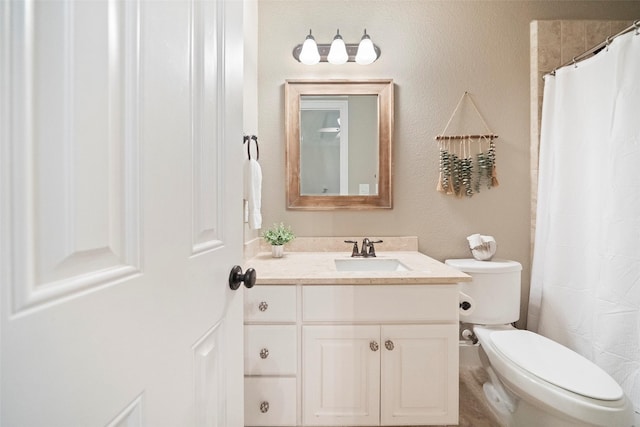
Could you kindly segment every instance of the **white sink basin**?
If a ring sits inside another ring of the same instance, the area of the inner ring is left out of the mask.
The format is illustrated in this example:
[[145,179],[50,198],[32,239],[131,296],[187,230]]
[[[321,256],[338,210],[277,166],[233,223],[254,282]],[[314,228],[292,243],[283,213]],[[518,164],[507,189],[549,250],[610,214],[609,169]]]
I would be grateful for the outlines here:
[[348,259],[334,259],[337,271],[341,271],[345,272],[350,271],[409,271],[409,268],[396,259],[365,258],[352,258]]

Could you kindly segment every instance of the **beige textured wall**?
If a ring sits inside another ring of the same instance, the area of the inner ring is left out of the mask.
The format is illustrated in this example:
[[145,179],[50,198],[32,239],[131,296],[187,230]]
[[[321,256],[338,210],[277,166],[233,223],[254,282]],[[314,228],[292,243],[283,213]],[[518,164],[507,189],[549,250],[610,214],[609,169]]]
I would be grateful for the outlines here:
[[[243,19],[244,48],[243,55],[244,64],[243,77],[243,131],[245,135],[259,135],[258,128],[258,28],[258,0],[244,0]],[[259,236],[259,231],[250,229],[248,223],[244,223],[243,231],[244,235],[244,243]],[[255,154],[255,148],[253,142],[251,144],[251,152]],[[246,145],[243,150],[246,154]],[[237,170],[241,171],[240,166]]]
[[[532,20],[570,19],[632,19],[640,17],[640,2],[532,1],[385,1],[259,0],[258,96],[259,100],[259,130],[263,176],[263,215],[265,225],[282,221],[291,225],[299,236],[369,236],[374,237],[416,235],[419,239],[419,250],[437,259],[470,256],[465,237],[476,232],[496,236],[499,257],[517,260],[523,264],[522,320],[526,318],[530,268],[530,170],[529,25]],[[286,210],[285,201],[283,81],[295,78],[393,78],[396,85],[394,169],[394,209],[385,211],[364,211],[304,212]],[[464,91],[469,91],[492,130],[501,136],[497,141],[497,161],[500,186],[469,198],[458,199],[435,192],[438,173],[438,148],[433,139],[443,128]],[[291,56],[292,48],[303,40],[311,27],[318,42],[329,43],[338,27],[346,42],[358,42],[364,27],[382,51],[381,59],[369,66],[320,64],[312,67],[297,63]]]

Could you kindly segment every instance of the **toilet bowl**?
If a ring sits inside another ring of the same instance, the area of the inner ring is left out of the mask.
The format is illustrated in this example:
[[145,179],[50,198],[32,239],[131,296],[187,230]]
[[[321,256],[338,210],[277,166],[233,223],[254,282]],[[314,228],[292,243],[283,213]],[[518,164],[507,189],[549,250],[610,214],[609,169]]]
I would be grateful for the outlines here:
[[628,427],[633,425],[633,409],[619,385],[603,370],[582,356],[559,344],[533,332],[516,329],[510,325],[486,326],[475,325],[473,329],[483,353],[481,358],[491,380],[483,387],[489,404],[497,417],[506,425],[522,427],[533,426],[555,427],[564,426],[621,426]]
[[478,261],[474,259],[453,259],[444,262],[449,265],[470,275],[474,280],[458,285],[472,309],[461,315],[461,320],[472,325],[473,332],[480,345],[480,358],[489,378],[483,389],[489,406],[502,425],[521,427],[608,426],[615,427],[631,427],[634,423],[634,413],[631,404],[621,388],[606,372],[584,357],[554,341],[530,331],[516,329],[511,324],[519,318],[521,266],[518,262],[504,260],[488,261]]

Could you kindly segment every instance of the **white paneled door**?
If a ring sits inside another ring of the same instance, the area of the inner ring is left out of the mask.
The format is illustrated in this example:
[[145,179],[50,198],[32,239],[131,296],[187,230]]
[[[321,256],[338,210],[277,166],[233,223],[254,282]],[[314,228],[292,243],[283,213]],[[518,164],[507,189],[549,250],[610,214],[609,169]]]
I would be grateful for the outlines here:
[[240,165],[242,153],[242,1],[162,0],[14,0],[0,3],[0,241],[1,323],[1,425],[26,427],[147,426],[241,426],[243,422],[242,293],[228,289],[230,267],[242,261],[242,229]]

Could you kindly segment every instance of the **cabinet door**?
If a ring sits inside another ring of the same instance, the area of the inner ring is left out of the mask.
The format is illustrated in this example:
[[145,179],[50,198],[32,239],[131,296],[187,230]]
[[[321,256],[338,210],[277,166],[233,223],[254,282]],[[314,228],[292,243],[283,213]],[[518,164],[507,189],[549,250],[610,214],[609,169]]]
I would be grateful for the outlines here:
[[380,362],[381,346],[379,340],[380,328],[376,325],[363,325],[353,326],[342,325],[338,326],[303,326],[303,417],[305,425],[379,425]]
[[382,378],[381,411],[381,425],[399,425],[416,424],[425,425],[458,424],[458,324],[453,325],[401,325],[381,327],[381,374]]

